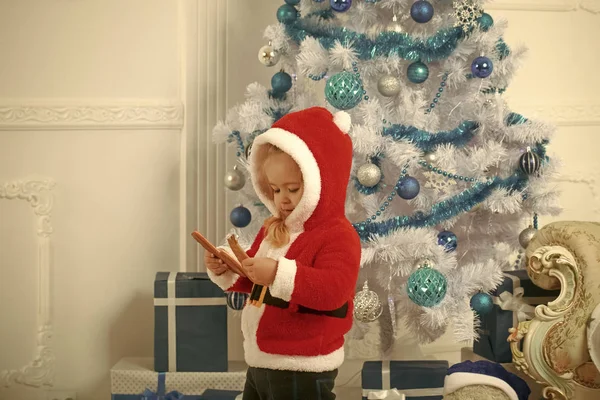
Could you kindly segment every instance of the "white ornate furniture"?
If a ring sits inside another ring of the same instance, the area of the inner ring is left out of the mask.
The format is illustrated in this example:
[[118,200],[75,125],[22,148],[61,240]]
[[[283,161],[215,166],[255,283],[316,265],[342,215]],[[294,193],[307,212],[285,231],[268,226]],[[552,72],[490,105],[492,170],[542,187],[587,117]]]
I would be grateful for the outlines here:
[[[527,249],[527,268],[529,276],[536,285],[546,289],[561,289],[560,295],[555,301],[536,307],[534,320],[519,323],[518,329],[511,329],[510,340],[514,366],[544,386],[543,395],[545,399],[570,400],[585,400],[600,399],[600,365],[593,363],[600,359],[600,328],[594,331],[600,324],[592,319],[592,315],[600,317],[600,272],[600,223],[582,222],[558,222],[547,225],[538,231]],[[518,347],[523,340],[522,352]]]

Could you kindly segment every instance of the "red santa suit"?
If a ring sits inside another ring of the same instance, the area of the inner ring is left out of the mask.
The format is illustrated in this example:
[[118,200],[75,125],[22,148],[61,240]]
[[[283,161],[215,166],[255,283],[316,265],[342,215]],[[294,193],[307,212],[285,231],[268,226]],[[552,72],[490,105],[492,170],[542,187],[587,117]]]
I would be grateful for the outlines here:
[[[360,265],[361,248],[359,236],[345,216],[345,202],[352,162],[352,143],[347,133],[350,127],[350,116],[343,111],[332,115],[326,108],[316,107],[285,115],[267,131],[255,139],[249,161],[253,186],[260,199],[276,217],[279,213],[270,197],[270,189],[261,172],[265,154],[264,144],[273,144],[291,156],[299,166],[304,179],[304,191],[301,200],[285,221],[290,233],[290,243],[277,249],[264,239],[265,231],[261,229],[247,253],[251,257],[268,257],[279,261],[276,275],[269,289],[270,295],[287,307],[264,304],[259,307],[246,304],[242,313],[242,327],[246,362],[250,367],[297,371],[317,372],[330,371],[339,367],[344,359],[344,336],[352,326],[353,298]],[[251,292],[253,282],[230,271],[218,276],[209,271],[210,278],[225,291]],[[336,316],[327,315],[331,310],[337,310]]]

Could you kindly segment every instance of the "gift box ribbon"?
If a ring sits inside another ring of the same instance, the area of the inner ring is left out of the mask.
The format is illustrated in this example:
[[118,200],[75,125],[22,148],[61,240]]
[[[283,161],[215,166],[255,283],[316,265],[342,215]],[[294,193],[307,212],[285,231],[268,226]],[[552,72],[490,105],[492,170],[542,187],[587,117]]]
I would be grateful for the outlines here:
[[[443,388],[429,388],[407,389],[403,389],[399,390],[395,388],[391,388],[390,360],[382,360],[382,389],[363,389],[362,396],[368,399],[403,400],[405,397],[398,397],[397,394],[409,397],[418,397],[439,396],[443,396]],[[373,396],[389,396],[387,397],[368,397]],[[375,393],[372,396],[371,393]]]
[[498,305],[504,311],[513,311],[513,325],[514,327],[518,326],[518,323],[528,320],[533,319],[535,315],[535,305],[544,304],[555,299],[552,297],[525,297],[525,291],[521,284],[519,277],[511,274],[504,274],[504,276],[510,278],[513,284],[513,293],[505,291],[496,296],[493,297],[494,304]]
[[207,306],[226,305],[226,297],[206,298],[176,298],[176,284],[177,272],[170,272],[167,281],[167,298],[154,298],[154,306],[167,306],[168,342],[168,372],[177,372],[177,345],[176,322],[176,306]]
[[145,390],[142,395],[142,400],[185,400],[185,396],[178,392],[174,391],[165,394],[166,390],[165,379],[166,381],[166,373],[158,373],[158,385],[156,393],[152,392],[149,388]]
[[405,400],[406,398],[404,394],[400,392],[396,389],[391,389],[389,390],[371,391],[366,396],[368,400]]

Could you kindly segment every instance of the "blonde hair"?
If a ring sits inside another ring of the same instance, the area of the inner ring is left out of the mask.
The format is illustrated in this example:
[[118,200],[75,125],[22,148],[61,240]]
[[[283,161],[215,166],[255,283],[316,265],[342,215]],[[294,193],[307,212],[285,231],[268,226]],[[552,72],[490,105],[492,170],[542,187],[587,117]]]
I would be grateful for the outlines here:
[[[265,239],[275,247],[278,248],[282,247],[289,243],[290,239],[290,233],[288,228],[285,223],[285,221],[282,217],[271,216],[264,222],[265,235]],[[260,174],[265,175],[264,171],[266,162],[270,156],[277,154],[286,153],[278,147],[272,144],[268,143],[263,145],[264,157]],[[273,192],[269,185],[268,188],[271,200],[273,199]]]

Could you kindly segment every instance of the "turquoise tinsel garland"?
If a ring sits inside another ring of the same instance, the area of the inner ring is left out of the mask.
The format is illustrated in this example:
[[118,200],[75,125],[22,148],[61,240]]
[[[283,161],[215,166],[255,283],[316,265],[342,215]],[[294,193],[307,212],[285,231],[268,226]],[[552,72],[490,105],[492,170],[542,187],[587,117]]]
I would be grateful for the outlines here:
[[413,126],[394,125],[384,128],[383,132],[383,136],[389,136],[396,140],[407,139],[417,147],[423,151],[431,151],[441,144],[451,143],[457,147],[461,147],[465,145],[474,137],[475,133],[479,126],[478,122],[470,121],[463,121],[458,127],[452,130],[432,133],[421,130]]
[[360,59],[367,60],[377,57],[384,57],[396,55],[407,60],[429,62],[444,59],[451,55],[465,34],[461,28],[457,27],[441,30],[434,35],[426,39],[416,39],[405,33],[389,32],[381,32],[375,40],[368,39],[367,35],[355,32],[342,27],[323,27],[310,22],[305,17],[286,24],[286,30],[291,39],[299,44],[307,37],[315,37],[325,49],[331,49],[337,41],[346,44],[352,43],[352,47]]
[[497,188],[506,188],[512,191],[517,190],[522,190],[526,185],[528,180],[528,176],[520,172],[518,172],[505,179],[496,177],[484,183],[478,182],[471,187],[447,200],[434,204],[430,212],[426,214],[421,212],[417,212],[412,216],[397,216],[381,222],[372,222],[353,224],[354,227],[363,241],[367,241],[376,236],[386,236],[395,231],[404,228],[418,228],[434,226],[444,221],[470,210],[476,205],[482,202]]

